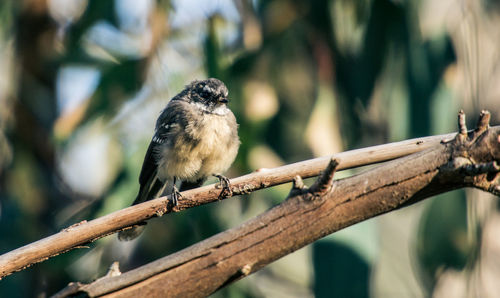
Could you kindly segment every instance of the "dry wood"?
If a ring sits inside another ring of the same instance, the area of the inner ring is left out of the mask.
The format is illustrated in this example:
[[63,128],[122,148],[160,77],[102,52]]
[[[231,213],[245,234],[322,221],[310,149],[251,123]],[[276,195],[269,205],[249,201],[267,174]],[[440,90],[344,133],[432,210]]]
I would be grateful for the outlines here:
[[[163,197],[124,209],[90,221],[84,221],[73,225],[53,235],[4,254],[0,256],[0,279],[10,274],[57,255],[86,244],[130,226],[140,223],[153,217],[160,216],[166,213],[178,211],[219,200],[218,196],[221,190],[212,185],[184,192],[178,206],[173,209],[169,201],[169,197]],[[455,134],[441,135],[414,139],[388,144],[348,151],[333,155],[334,158],[342,160],[337,169],[341,170],[387,161],[421,151],[439,144],[443,140],[452,139]],[[261,169],[253,173],[233,179],[231,181],[233,196],[252,192],[256,190],[292,181],[293,177],[298,175],[304,178],[317,176],[327,165],[332,156],[328,156],[295,163],[272,169]]]
[[475,187],[500,196],[500,126],[488,129],[489,113],[483,112],[476,130],[469,132],[461,127],[455,138],[426,150],[382,165],[358,175],[333,182],[333,174],[340,166],[335,158],[331,160],[327,168],[313,186],[306,188],[298,175],[294,180],[294,186],[287,199],[281,204],[237,227],[218,234],[181,251],[120,275],[101,279],[87,285],[73,283],[56,296],[64,296],[77,293],[84,293],[89,296],[132,297],[144,296],[193,297],[207,296],[230,283],[256,271],[273,261],[335,231],[380,214],[409,205],[439,193],[463,187]]

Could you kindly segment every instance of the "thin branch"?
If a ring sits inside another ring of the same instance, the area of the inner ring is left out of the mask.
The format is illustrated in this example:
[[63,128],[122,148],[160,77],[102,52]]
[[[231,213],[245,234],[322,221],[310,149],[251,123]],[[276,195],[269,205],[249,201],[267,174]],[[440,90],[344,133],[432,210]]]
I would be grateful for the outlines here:
[[[419,153],[389,162],[355,176],[335,181],[331,179],[335,171],[342,163],[337,166],[337,161],[332,159],[324,172],[309,189],[304,186],[300,177],[294,177],[294,185],[287,199],[277,206],[235,228],[223,232],[176,253],[115,277],[104,278],[87,285],[74,283],[55,296],[83,293],[89,296],[128,297],[146,296],[195,297],[207,296],[221,288],[260,269],[275,260],[333,232],[367,219],[411,204],[440,193],[463,187],[474,187],[488,191],[500,187],[500,170],[497,163],[500,159],[500,127],[489,129],[485,120],[486,114],[481,114],[480,125],[466,136],[459,134],[453,139]],[[471,165],[483,170],[467,172]]]
[[[114,212],[105,216],[89,221],[81,222],[64,229],[60,232],[7,253],[0,256],[0,279],[10,274],[57,255],[81,246],[130,226],[139,224],[153,217],[157,217],[170,212],[175,212],[219,200],[220,190],[214,184],[181,193],[183,200],[173,209],[168,197],[163,197]],[[420,138],[344,152],[331,156],[318,158],[300,162],[272,169],[260,169],[253,173],[233,179],[231,181],[233,196],[252,192],[264,188],[292,181],[295,176],[306,178],[317,176],[327,165],[331,157],[341,161],[336,170],[342,170],[387,161],[427,149],[445,140],[453,139],[456,133],[436,136]]]

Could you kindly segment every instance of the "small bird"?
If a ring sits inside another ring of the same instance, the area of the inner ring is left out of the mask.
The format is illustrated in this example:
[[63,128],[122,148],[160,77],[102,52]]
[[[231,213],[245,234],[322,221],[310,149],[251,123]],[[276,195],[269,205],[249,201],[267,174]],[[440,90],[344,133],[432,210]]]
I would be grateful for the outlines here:
[[[154,135],[146,153],[139,179],[140,189],[133,205],[156,198],[164,192],[170,193],[175,207],[181,194],[176,186],[177,179],[181,181],[180,192],[201,186],[209,176],[218,177],[223,188],[221,195],[226,191],[230,191],[228,179],[220,174],[231,166],[237,154],[240,143],[237,130],[238,126],[234,115],[227,106],[228,100],[228,89],[222,81],[214,78],[203,80],[196,80],[187,85],[180,93],[173,97],[161,113],[157,121]],[[125,241],[135,239],[142,231],[145,226],[136,226],[129,229],[120,231],[118,235],[119,240]]]

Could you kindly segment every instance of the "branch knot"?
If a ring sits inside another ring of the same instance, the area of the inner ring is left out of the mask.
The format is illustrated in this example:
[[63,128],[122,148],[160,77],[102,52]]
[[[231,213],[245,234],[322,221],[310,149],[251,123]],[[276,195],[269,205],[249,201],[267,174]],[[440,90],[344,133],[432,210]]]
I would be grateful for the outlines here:
[[334,180],[334,175],[339,164],[340,163],[336,159],[332,158],[329,163],[327,167],[321,174],[313,185],[309,188],[308,192],[314,196],[312,197],[319,197],[323,196],[333,190],[333,186]]

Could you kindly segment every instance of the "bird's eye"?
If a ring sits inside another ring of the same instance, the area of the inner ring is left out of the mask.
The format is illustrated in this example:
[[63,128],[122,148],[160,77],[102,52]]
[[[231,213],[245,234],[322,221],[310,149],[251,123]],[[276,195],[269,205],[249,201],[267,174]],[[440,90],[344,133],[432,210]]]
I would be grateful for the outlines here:
[[211,88],[205,85],[202,89],[201,92],[201,96],[205,98],[207,98],[211,95],[212,91]]

